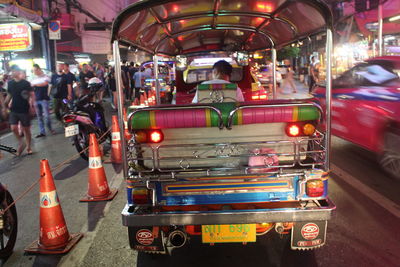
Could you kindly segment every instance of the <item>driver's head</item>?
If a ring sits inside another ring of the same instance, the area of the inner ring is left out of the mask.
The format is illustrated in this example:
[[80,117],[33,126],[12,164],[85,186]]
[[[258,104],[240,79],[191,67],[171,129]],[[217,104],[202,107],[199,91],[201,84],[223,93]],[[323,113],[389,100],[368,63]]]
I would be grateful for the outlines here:
[[221,79],[229,81],[230,77],[232,73],[233,68],[232,68],[231,64],[224,60],[219,60],[221,61],[217,61],[213,66],[213,75],[214,79]]

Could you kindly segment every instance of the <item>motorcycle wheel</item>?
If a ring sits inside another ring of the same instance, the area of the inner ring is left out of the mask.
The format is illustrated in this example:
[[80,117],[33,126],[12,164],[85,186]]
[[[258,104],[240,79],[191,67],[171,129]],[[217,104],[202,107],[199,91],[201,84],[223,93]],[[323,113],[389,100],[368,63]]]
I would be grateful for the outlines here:
[[[18,224],[17,213],[15,205],[14,205],[9,209],[7,210],[3,216],[3,228],[0,232],[0,258],[4,259],[8,257],[12,254],[14,246],[16,241],[18,228]],[[3,210],[14,201],[10,193],[6,190],[4,190],[4,197],[2,202],[0,202],[0,209]]]
[[[76,149],[80,154],[81,158],[87,161],[88,160],[89,152],[86,148],[89,146],[89,135],[87,131],[82,127],[81,128],[80,126],[78,135],[75,136],[74,140],[74,144],[76,148]],[[81,151],[86,150],[83,152]]]

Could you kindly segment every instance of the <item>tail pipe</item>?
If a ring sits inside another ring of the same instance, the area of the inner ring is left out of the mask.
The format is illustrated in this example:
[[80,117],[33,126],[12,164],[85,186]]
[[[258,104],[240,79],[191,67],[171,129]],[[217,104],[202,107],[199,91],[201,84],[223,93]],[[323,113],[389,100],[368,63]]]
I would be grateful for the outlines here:
[[186,241],[187,241],[187,237],[186,233],[181,230],[175,230],[171,232],[170,232],[168,236],[168,240],[171,245],[175,248],[179,248],[185,245]]

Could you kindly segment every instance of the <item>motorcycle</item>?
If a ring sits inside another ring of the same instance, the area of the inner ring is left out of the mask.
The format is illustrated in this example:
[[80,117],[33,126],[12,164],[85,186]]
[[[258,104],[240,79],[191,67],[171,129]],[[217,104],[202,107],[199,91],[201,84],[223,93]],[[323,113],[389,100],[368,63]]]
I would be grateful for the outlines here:
[[104,109],[101,104],[96,102],[96,93],[104,86],[100,79],[93,77],[88,82],[89,93],[82,96],[74,102],[70,102],[64,98],[63,102],[66,104],[67,110],[63,116],[63,120],[65,129],[65,137],[72,137],[72,141],[80,155],[83,159],[88,160],[89,151],[86,149],[89,145],[89,134],[92,133],[96,134],[97,140],[101,143],[108,139],[111,139],[107,124],[105,120]]
[[[0,183],[0,259],[6,259],[11,255],[16,242],[18,227],[18,223],[16,207],[15,205],[11,206],[8,210],[4,211],[8,206],[14,202],[14,201],[10,193],[3,184]],[[5,151],[12,154],[16,155],[16,151],[14,148],[3,145],[0,144],[0,150]]]

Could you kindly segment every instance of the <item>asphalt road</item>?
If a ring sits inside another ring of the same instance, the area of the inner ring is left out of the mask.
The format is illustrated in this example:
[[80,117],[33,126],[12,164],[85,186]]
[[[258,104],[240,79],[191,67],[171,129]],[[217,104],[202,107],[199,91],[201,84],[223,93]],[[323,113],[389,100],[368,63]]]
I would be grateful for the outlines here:
[[[172,256],[155,257],[147,254],[138,254],[129,248],[126,228],[122,226],[120,213],[126,201],[126,197],[120,166],[105,164],[106,172],[111,187],[118,187],[120,191],[112,202],[82,203],[78,201],[87,191],[87,162],[81,159],[75,159],[53,172],[57,190],[70,233],[82,232],[84,237],[71,252],[64,256],[43,256],[25,255],[24,248],[39,237],[39,194],[37,186],[17,203],[19,222],[18,237],[14,253],[3,266],[161,266],[233,266],[395,266],[400,266],[400,233],[398,229],[400,222],[400,182],[387,177],[376,164],[375,155],[341,139],[333,138],[332,165],[333,172],[329,184],[331,198],[337,206],[335,214],[328,224],[327,245],[314,251],[300,252],[290,250],[288,240],[272,234],[260,237],[257,243],[244,246],[235,244],[210,246],[201,244],[196,238],[192,239],[189,246],[174,251]],[[39,160],[46,157],[53,168],[76,153],[75,149],[63,134],[61,124],[57,124],[57,135],[34,140],[34,155],[25,155],[19,158],[4,154],[4,158],[0,162],[0,181],[6,185],[15,198],[39,178]],[[0,137],[1,144],[15,145],[14,137],[7,134]],[[35,124],[32,131],[37,134],[37,128]]]

